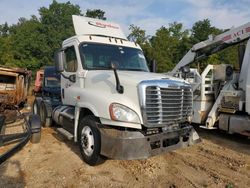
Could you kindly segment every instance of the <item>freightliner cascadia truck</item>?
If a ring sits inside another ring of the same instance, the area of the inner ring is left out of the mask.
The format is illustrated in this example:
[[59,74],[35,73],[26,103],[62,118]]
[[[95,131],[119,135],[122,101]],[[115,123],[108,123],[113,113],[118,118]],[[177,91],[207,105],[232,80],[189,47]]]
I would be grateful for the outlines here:
[[192,145],[200,141],[199,136],[189,124],[192,117],[192,89],[189,83],[184,80],[164,75],[149,72],[146,60],[140,46],[136,43],[129,41],[123,33],[118,24],[96,19],[77,16],[72,16],[76,35],[63,41],[62,48],[55,53],[55,66],[57,71],[61,76],[60,80],[61,94],[60,92],[61,104],[53,105],[53,100],[51,101],[48,96],[45,100],[39,100],[36,106],[39,110],[43,124],[50,124],[54,122],[62,127],[57,130],[68,138],[73,140],[79,144],[81,153],[84,161],[90,165],[98,164],[102,156],[117,159],[141,159],[156,155],[167,151]]

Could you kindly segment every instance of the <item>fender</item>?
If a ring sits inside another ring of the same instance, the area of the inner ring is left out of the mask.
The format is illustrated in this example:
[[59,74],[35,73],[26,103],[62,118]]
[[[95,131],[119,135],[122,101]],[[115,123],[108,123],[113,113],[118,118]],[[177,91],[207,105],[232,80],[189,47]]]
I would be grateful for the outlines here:
[[80,102],[76,104],[75,107],[75,113],[74,128],[74,142],[77,142],[77,133],[78,127],[80,116],[81,109],[84,108],[88,109],[95,115],[93,116],[99,117],[98,113],[97,112],[93,106],[93,105],[86,103]]

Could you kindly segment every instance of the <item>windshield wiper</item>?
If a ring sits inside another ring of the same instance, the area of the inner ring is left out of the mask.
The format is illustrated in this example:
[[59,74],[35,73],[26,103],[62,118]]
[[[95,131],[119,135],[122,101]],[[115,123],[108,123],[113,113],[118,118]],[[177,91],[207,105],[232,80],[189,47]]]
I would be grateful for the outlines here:
[[111,62],[111,68],[113,69],[115,77],[116,83],[116,89],[118,93],[123,94],[124,93],[124,89],[122,85],[121,86],[120,81],[117,73],[117,69],[116,65],[118,64],[114,63]]
[[125,69],[117,69],[120,70],[135,71],[139,71],[148,72],[146,70],[142,69],[136,69],[132,68],[134,69],[130,68],[131,69],[127,68]]
[[91,67],[90,70],[110,70],[110,68],[106,67]]

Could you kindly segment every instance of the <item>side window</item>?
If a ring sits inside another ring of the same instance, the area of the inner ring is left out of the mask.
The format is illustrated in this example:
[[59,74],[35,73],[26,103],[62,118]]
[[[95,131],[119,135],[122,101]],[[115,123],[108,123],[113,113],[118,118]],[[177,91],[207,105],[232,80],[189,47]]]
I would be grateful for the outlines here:
[[76,72],[77,70],[77,60],[74,46],[72,46],[68,48],[63,52],[65,52],[66,60],[66,62],[64,64],[64,68],[66,72]]

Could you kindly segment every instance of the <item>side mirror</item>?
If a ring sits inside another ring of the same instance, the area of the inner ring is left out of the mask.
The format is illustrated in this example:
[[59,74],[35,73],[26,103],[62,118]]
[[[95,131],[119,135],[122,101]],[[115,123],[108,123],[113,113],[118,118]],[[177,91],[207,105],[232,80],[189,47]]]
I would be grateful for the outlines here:
[[57,72],[63,72],[64,70],[63,64],[65,59],[64,51],[61,49],[57,51],[56,50],[54,57],[55,64],[55,68]]
[[150,66],[150,71],[154,73],[155,73],[157,69],[157,65],[155,60],[152,60]]
[[69,78],[70,81],[75,83],[76,81],[76,75],[74,74],[72,75],[70,75]]

